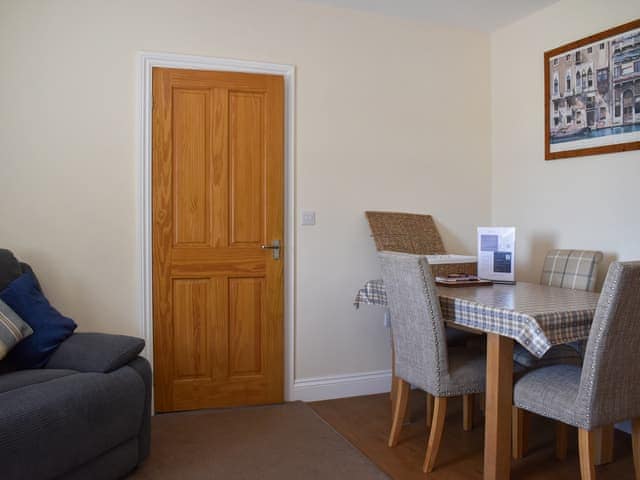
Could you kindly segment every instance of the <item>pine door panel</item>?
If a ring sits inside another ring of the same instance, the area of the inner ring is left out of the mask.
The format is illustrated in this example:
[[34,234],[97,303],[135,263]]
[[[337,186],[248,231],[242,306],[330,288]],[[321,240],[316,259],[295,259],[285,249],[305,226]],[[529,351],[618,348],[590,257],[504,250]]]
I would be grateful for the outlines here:
[[265,334],[263,331],[264,277],[254,278],[233,278],[229,280],[229,299],[230,307],[229,324],[230,332],[229,373],[232,378],[238,378],[244,376],[261,375],[263,362],[262,355],[262,339]]
[[283,261],[274,259],[270,250],[263,250],[261,246],[283,238],[283,79],[277,76],[167,69],[153,69],[153,242],[154,374],[156,408],[158,412],[281,402],[283,398]]
[[173,93],[172,103],[173,107],[173,128],[174,142],[173,162],[174,216],[173,221],[174,245],[210,245],[210,210],[211,202],[209,196],[211,191],[210,182],[210,171],[211,165],[208,133],[210,119],[211,97],[210,90],[175,89]]
[[263,124],[264,94],[254,93],[230,92],[229,99],[230,133],[229,133],[231,169],[230,176],[231,193],[230,197],[231,201],[230,209],[231,217],[231,242],[232,246],[254,245],[259,244],[264,236],[266,213],[266,204],[264,194],[264,162],[255,162],[254,158],[263,158],[264,146]]
[[[209,354],[210,350],[209,339],[209,331],[207,319],[211,317],[212,313],[210,297],[211,293],[210,279],[206,278],[198,279],[179,279],[174,279],[172,284],[173,304],[173,318],[180,318],[180,328],[173,328],[174,357],[175,375],[177,379],[211,378]],[[181,354],[190,351],[189,355]]]

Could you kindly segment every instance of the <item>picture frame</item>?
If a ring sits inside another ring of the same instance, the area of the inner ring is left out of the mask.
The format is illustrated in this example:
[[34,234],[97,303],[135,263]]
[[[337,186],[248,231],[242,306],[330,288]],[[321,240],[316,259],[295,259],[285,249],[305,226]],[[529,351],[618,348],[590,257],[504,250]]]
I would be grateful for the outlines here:
[[632,21],[544,52],[545,138],[545,160],[550,160],[627,151],[640,149],[640,19]]

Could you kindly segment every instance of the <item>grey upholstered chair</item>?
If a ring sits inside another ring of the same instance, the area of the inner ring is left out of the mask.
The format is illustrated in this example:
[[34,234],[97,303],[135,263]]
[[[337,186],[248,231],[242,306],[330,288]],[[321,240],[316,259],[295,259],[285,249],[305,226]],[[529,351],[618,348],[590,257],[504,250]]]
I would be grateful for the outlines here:
[[[582,250],[552,250],[547,253],[544,261],[540,284],[544,285],[577,290],[594,291],[595,287],[599,264],[602,260],[603,256],[602,252]],[[514,361],[526,368],[535,368],[558,363],[581,364],[582,360],[580,355],[581,345],[577,343],[575,344],[554,346],[542,359],[537,359],[522,346],[516,345],[514,352]]]
[[[545,258],[541,275],[540,284],[545,285],[578,290],[593,291],[595,288],[599,265],[604,255],[599,251],[556,249],[548,252]],[[553,346],[541,359],[536,358],[520,344],[514,345],[514,361],[519,365],[527,369],[533,369],[551,365],[560,364],[581,365],[585,342],[574,342],[570,344]],[[529,428],[530,420],[527,412],[515,409],[514,413],[513,430],[513,445],[512,452],[515,459],[521,458],[525,455],[527,447],[527,432]],[[566,456],[566,430],[558,427],[558,448],[556,453],[559,458]]]
[[594,435],[598,429],[610,427],[617,422],[629,419],[633,421],[633,444],[636,478],[640,478],[640,368],[637,346],[640,342],[640,262],[615,262],[610,266],[598,304],[587,344],[583,366],[557,365],[540,368],[524,375],[516,383],[514,389],[514,406],[579,428],[579,450],[582,479],[589,480],[595,478],[594,461]]
[[598,265],[602,260],[603,256],[602,252],[597,251],[577,250],[550,250],[547,255],[544,262],[540,283],[544,285],[588,291],[594,291],[596,286],[597,272]]
[[423,469],[427,473],[433,470],[443,431],[448,397],[484,392],[486,363],[483,353],[464,347],[448,347],[438,296],[428,262],[424,256],[403,253],[379,252],[388,303],[393,321],[393,338],[395,351],[396,395],[392,427],[388,445],[393,448],[397,443],[406,411],[410,383],[435,397],[433,417]]
[[[544,285],[555,286],[577,290],[591,291],[595,291],[599,265],[603,258],[603,253],[599,251],[579,250],[552,250],[548,252],[544,262],[540,283]],[[575,342],[568,345],[577,351],[582,357],[587,342]]]
[[[443,242],[433,218],[431,215],[397,212],[365,211],[365,215],[369,224],[372,236],[378,251],[389,251],[407,253],[419,255],[434,255],[447,254]],[[450,346],[462,346],[472,339],[477,342],[483,342],[484,335],[458,329],[445,327],[446,342]],[[463,406],[463,428],[466,432],[472,429],[473,419],[473,396],[469,395],[464,397]],[[430,426],[433,413],[433,397],[427,393],[426,418],[428,427]],[[395,383],[392,389],[392,399],[395,392]],[[392,401],[392,411],[394,405]]]

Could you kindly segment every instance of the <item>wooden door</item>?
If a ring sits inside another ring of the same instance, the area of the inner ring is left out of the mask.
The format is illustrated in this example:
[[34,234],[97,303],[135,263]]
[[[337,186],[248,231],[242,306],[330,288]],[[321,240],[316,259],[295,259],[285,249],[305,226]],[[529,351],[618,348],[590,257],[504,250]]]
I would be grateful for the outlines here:
[[153,68],[153,162],[152,166],[153,230],[153,286],[155,407],[158,412],[281,402],[283,398],[283,252],[261,248],[283,240],[283,119],[284,101],[282,76]]

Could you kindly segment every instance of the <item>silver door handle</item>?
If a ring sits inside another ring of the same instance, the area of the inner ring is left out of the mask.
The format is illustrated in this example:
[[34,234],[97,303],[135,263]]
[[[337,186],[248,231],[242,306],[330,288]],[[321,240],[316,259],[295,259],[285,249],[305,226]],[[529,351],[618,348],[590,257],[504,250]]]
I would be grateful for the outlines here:
[[261,245],[261,249],[266,250],[272,250],[272,255],[273,259],[278,260],[280,257],[280,248],[281,248],[279,240],[274,240],[271,245]]

